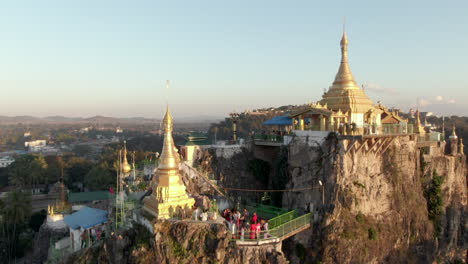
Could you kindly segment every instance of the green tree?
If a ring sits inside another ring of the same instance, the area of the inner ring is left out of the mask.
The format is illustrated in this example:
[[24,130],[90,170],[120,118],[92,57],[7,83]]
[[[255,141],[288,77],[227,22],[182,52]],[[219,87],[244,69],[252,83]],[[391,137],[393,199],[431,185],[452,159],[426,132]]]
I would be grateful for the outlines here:
[[84,179],[84,183],[86,187],[92,190],[107,190],[110,186],[114,186],[116,181],[116,177],[106,165],[102,164],[99,165],[94,167],[85,175]]
[[27,228],[27,221],[29,220],[31,213],[31,193],[17,190],[14,190],[8,194],[4,201],[4,203],[0,210],[2,229],[1,228],[2,235],[5,239],[7,252],[6,252],[9,262],[11,262],[12,258],[17,256],[23,254],[24,250],[18,248],[18,245],[25,245],[19,241],[20,234],[24,232]]
[[76,145],[73,149],[73,151],[76,155],[81,156],[86,156],[92,153],[92,147],[90,145],[80,144],[81,145]]
[[33,186],[39,183],[46,183],[46,173],[47,163],[42,155],[24,155],[19,157],[8,167],[10,179],[10,185],[13,185],[17,187],[22,188],[29,186]]
[[67,177],[66,181],[70,184],[74,182],[84,182],[85,175],[90,172],[90,171],[93,167],[93,164],[89,161],[85,159],[77,157],[72,157],[67,161],[67,166],[66,173],[68,177]]

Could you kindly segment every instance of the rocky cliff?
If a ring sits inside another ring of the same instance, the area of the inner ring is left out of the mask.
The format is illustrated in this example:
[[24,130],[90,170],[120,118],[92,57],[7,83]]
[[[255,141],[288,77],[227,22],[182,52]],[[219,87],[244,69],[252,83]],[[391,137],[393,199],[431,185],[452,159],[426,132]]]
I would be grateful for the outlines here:
[[149,263],[163,263],[167,264],[178,263],[223,263],[227,264],[268,263],[287,263],[282,253],[269,246],[250,248],[242,248],[230,243],[231,237],[224,224],[187,221],[156,221],[154,225],[155,235],[150,234],[144,227],[137,226],[123,233],[114,235],[108,238],[103,242],[83,251],[78,252],[68,257],[63,263]]
[[308,186],[313,190],[286,194],[283,199],[283,206],[316,212],[314,228],[299,235],[284,244],[284,249],[292,263],[313,263],[319,261],[326,263],[429,263],[435,260],[452,260],[464,258],[467,250],[466,219],[466,161],[464,155],[448,156],[443,153],[444,146],[431,147],[432,153],[416,146],[416,142],[409,137],[399,137],[393,140],[383,152],[375,148],[371,149],[365,146],[358,151],[349,150],[353,141],[340,139],[334,134],[330,134],[324,141],[311,142],[293,141],[288,148],[289,181],[287,185],[289,189]]

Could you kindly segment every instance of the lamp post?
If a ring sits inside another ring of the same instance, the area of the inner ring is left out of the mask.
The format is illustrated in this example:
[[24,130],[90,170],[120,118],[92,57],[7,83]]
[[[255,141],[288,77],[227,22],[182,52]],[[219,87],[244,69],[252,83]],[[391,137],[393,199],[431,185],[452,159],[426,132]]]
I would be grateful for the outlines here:
[[322,181],[319,180],[318,183],[320,184],[322,191],[322,205],[324,205],[324,198],[325,200],[324,193],[324,183],[323,185]]
[[237,122],[240,115],[238,113],[234,112],[230,113],[230,114],[232,121],[233,138],[234,143],[238,142],[237,141]]

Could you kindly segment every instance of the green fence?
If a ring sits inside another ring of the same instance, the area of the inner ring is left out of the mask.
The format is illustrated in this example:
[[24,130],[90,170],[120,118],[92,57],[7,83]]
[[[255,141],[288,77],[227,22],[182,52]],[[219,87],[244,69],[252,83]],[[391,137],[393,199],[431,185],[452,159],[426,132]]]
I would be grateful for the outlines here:
[[270,228],[268,231],[254,232],[249,230],[245,230],[244,233],[237,232],[233,240],[248,241],[246,242],[253,241],[259,241],[272,239],[277,238],[281,238],[311,223],[311,219],[312,213],[308,213],[308,214],[298,217],[289,221],[278,226],[273,228],[269,224]]
[[253,203],[246,206],[247,210],[249,210],[250,214],[251,217],[255,211],[259,217],[266,219],[271,219],[281,215],[287,213],[288,211],[282,208],[280,208],[272,206]]
[[270,219],[268,222],[271,229],[277,227],[290,221],[297,217],[297,213],[296,209],[285,214],[280,215],[276,217]]
[[311,222],[312,213],[309,213],[302,216],[296,218],[288,222],[276,227],[269,230],[269,233],[271,236],[281,238],[294,231],[305,226]]

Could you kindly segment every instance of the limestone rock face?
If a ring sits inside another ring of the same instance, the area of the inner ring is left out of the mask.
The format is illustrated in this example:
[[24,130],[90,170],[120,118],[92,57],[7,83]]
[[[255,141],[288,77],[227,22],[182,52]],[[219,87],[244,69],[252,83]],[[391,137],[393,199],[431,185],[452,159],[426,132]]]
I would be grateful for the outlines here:
[[[451,261],[464,258],[467,248],[467,219],[466,160],[464,155],[444,155],[443,144],[434,147],[425,155],[421,149],[416,147],[416,142],[408,137],[397,137],[384,153],[362,150],[357,152],[345,152],[347,142],[330,135],[324,143],[313,146],[292,143],[289,147],[288,169],[290,177],[287,185],[287,189],[311,187],[311,191],[291,193],[283,196],[283,206],[303,210],[312,208],[316,215],[313,228],[284,243],[283,249],[291,263],[312,263],[317,260],[327,263],[430,263],[436,259]],[[442,199],[441,232],[437,235],[434,224],[429,218],[427,191],[434,173],[444,178],[441,190]],[[304,247],[305,253],[297,255],[298,248]],[[323,188],[318,182],[323,182]]]
[[36,233],[33,243],[33,253],[30,260],[28,260],[28,263],[38,264],[46,261],[48,257],[48,253],[50,244],[50,240],[53,239],[58,240],[70,234],[68,228],[60,228],[58,229],[50,228],[45,222],[40,228],[38,233]]
[[282,253],[278,251],[272,246],[267,246],[252,248],[239,248],[230,242],[231,237],[224,224],[187,221],[159,221],[154,224],[155,235],[150,234],[145,228],[138,226],[124,233],[113,236],[105,240],[105,242],[68,257],[65,263],[157,263],[165,264],[180,263],[203,264],[213,263],[236,264],[264,263],[281,264],[287,263]]

